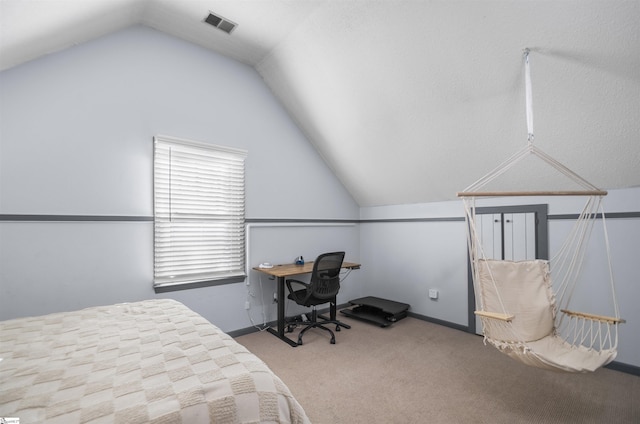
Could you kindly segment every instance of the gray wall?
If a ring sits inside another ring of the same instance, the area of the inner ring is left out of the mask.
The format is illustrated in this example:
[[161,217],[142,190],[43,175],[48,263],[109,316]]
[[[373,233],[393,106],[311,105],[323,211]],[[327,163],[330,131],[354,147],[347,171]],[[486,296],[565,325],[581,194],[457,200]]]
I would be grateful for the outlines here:
[[[252,68],[148,28],[134,27],[0,73],[0,214],[21,214],[152,217],[152,136],[162,134],[247,149],[247,218],[256,222],[248,226],[248,264],[291,262],[299,254],[310,260],[322,251],[345,250],[349,261],[362,262],[363,268],[347,275],[338,302],[370,294],[411,304],[412,312],[463,326],[468,325],[465,227],[461,202],[359,208]],[[249,270],[248,282],[155,295],[152,289],[152,250],[153,230],[151,222],[0,222],[0,320],[161,296],[178,299],[228,332],[275,319],[276,306],[271,302],[276,282]],[[619,362],[640,366],[640,288],[635,267],[639,261],[640,222],[638,218],[608,220],[621,313],[628,323],[621,327]],[[607,199],[608,212],[640,212],[640,189],[614,190]],[[561,199],[537,199],[535,203],[550,203],[550,214],[578,213],[579,204]],[[553,219],[549,225],[552,254],[569,222]],[[328,223],[266,223],[261,220],[332,220]],[[428,299],[429,288],[439,289],[439,299]],[[598,296],[586,296],[585,303],[599,304]],[[288,301],[287,314],[299,311]],[[248,313],[243,307],[248,299],[252,307]]]
[[[358,206],[277,101],[254,69],[146,27],[134,27],[0,73],[0,214],[152,217],[152,136],[162,134],[249,150],[246,165],[246,215],[247,219],[358,220]],[[153,222],[0,222],[0,319],[70,310],[97,305],[139,300],[162,296],[180,300],[228,332],[251,326],[244,304],[249,292],[257,293],[259,280],[252,271],[248,282],[155,295],[152,288],[153,258]],[[359,234],[357,226],[329,226],[321,243],[316,225],[289,227],[285,238],[276,226],[249,231],[250,266],[267,260],[289,262],[299,255],[311,258],[323,248],[345,249],[348,260],[359,261]],[[276,282],[266,279],[262,285],[268,299],[264,312],[268,320],[275,318],[275,306],[271,301]],[[251,314],[262,321],[262,308],[258,298],[252,298]],[[345,297],[358,286],[358,273],[352,273]]]
[[[463,326],[468,326],[468,287],[466,238],[463,207],[460,201],[437,203],[361,208],[361,258],[364,265],[361,272],[367,294],[409,303],[413,313]],[[640,367],[640,309],[637,304],[640,294],[637,266],[640,260],[640,188],[610,191],[605,200],[605,212],[610,213],[631,212],[632,218],[607,219],[607,224],[617,295],[621,316],[628,321],[620,327],[618,362]],[[606,253],[604,238],[594,230],[593,246],[586,261],[583,273],[586,277],[584,283],[576,289],[575,300],[579,310],[592,313],[611,314],[608,289],[599,290],[607,277],[605,263],[596,262]],[[560,198],[537,198],[513,199],[488,199],[477,206],[503,206],[517,204],[549,204],[549,220],[550,255],[554,256],[574,220],[553,219],[554,215],[576,214],[580,212],[583,200]],[[440,291],[438,300],[429,299],[428,291],[431,287]]]

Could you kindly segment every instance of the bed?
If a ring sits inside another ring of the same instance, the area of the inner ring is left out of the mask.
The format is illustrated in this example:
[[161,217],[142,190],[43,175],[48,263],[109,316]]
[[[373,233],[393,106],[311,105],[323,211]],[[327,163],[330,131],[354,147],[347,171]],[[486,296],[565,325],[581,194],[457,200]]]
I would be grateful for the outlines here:
[[85,309],[68,313],[60,313],[0,322],[0,417],[18,417],[22,423],[44,422],[48,424],[61,423],[309,423],[308,417],[285,384],[258,358],[220,329],[176,300],[161,299]]

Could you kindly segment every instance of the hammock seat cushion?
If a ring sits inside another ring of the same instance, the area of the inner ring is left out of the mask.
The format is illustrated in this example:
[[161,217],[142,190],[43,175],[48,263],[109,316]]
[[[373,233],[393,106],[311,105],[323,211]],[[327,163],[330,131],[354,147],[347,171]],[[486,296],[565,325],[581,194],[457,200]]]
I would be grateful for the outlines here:
[[483,318],[484,330],[487,341],[505,354],[528,365],[556,371],[579,372],[591,372],[613,361],[616,356],[616,349],[598,350],[568,343],[560,335],[556,334],[555,323],[555,297],[552,290],[548,262],[543,260],[522,261],[480,260],[478,266],[480,295],[483,301],[484,311],[501,313],[515,316],[510,322],[495,322],[490,318]]
[[548,262],[543,260],[518,261],[488,260],[479,260],[478,264],[479,268],[479,289],[484,311],[511,314],[515,315],[510,328],[502,330],[498,329],[487,335],[491,339],[528,342],[541,339],[552,334],[554,327],[554,317],[555,298],[551,288]]

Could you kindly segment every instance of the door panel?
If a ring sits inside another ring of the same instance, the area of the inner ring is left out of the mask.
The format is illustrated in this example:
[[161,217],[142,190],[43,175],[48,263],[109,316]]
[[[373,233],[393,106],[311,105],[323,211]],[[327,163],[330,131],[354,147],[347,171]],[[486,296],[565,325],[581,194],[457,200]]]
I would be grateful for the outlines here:
[[518,261],[535,259],[535,245],[536,241],[535,226],[535,213],[513,213],[504,215],[503,223],[504,227],[504,254],[503,259]]
[[476,216],[479,223],[480,245],[486,258],[491,259],[501,258],[502,254],[502,231],[500,222],[501,220],[501,214],[481,214]]

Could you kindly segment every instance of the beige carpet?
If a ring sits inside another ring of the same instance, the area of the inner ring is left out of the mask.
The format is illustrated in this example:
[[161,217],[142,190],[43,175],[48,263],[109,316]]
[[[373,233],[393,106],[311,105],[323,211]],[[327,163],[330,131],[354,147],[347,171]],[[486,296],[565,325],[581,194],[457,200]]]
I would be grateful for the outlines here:
[[[304,408],[313,424],[419,423],[640,423],[640,377],[603,368],[591,374],[565,374],[531,368],[516,362],[483,344],[481,337],[409,317],[385,329],[340,315],[340,319],[352,325],[352,329],[336,333],[336,344],[331,346],[327,333],[321,330],[313,330],[304,335],[304,345],[293,348],[266,332],[248,334],[235,339],[267,363],[270,368],[284,380]],[[296,330],[291,337],[296,340]]]

